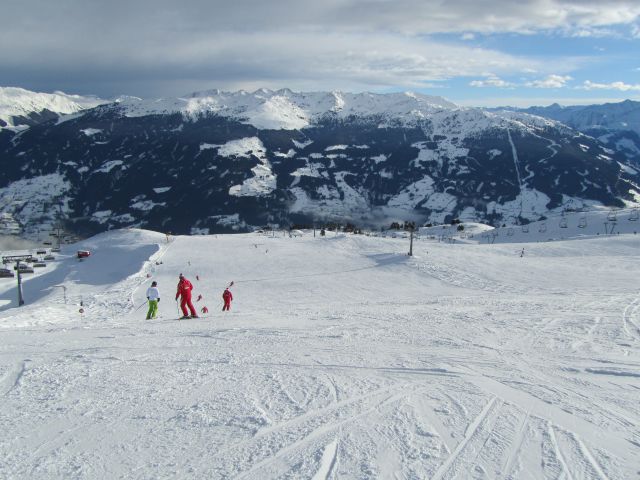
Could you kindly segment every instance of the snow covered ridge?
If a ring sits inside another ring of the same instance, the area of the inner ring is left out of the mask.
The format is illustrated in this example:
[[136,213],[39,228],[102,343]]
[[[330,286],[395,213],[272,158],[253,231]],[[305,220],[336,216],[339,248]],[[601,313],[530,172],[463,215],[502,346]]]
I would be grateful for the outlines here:
[[611,131],[633,131],[640,135],[640,102],[629,100],[617,103],[608,103],[600,105],[586,105],[565,107],[555,104],[545,107],[533,107],[517,110],[537,115],[555,119],[581,131],[588,129],[599,129]]
[[409,92],[384,94],[331,92],[294,92],[288,89],[276,90],[261,89],[251,93],[246,91],[226,92],[215,90],[194,93],[186,97],[176,98],[145,100],[133,97],[124,98],[117,102],[124,115],[130,117],[182,113],[185,117],[195,119],[201,116],[218,115],[241,120],[260,129],[280,129],[291,130],[303,128],[326,117],[339,118],[343,119],[351,116],[364,117],[377,116],[393,118],[405,123],[414,122],[438,111],[456,109],[457,106],[441,97],[424,95]]
[[68,95],[62,92],[56,92],[52,94],[35,92],[15,87],[0,87],[0,130],[4,127],[17,127],[23,122],[15,122],[16,118],[21,119],[28,118],[33,114],[38,114],[46,110],[59,115],[75,113],[107,102],[96,97],[88,97],[76,95]]
[[617,103],[609,103],[601,105],[573,106],[565,107],[555,104],[545,107],[533,107],[526,109],[515,109],[520,112],[526,112],[534,115],[556,120],[565,124],[581,132],[594,137],[611,149],[621,153],[631,162],[637,164],[640,160],[640,102],[629,100]]

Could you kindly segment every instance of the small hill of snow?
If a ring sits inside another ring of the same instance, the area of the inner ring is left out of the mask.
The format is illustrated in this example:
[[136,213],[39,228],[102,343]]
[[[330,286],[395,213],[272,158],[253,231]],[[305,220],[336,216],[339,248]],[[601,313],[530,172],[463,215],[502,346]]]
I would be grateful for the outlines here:
[[21,88],[13,87],[0,87],[0,128],[2,128],[2,123],[9,127],[17,127],[13,118],[28,117],[34,113],[39,113],[46,110],[60,115],[77,113],[82,110],[106,103],[106,101],[95,97],[89,97],[77,95],[69,95],[62,92],[56,92],[52,94],[35,92]]

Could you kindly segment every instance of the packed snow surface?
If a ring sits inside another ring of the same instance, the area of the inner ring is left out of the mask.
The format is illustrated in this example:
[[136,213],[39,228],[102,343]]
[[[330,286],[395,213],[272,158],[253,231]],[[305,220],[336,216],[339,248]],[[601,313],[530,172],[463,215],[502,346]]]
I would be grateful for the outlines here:
[[[57,260],[24,281],[26,306],[15,308],[15,279],[0,280],[0,478],[189,478],[450,479],[455,478],[636,479],[640,468],[640,298],[637,287],[639,236],[632,233],[549,242],[531,225],[528,243],[447,243],[423,234],[414,241],[414,257],[407,256],[408,239],[328,234],[318,238],[308,231],[296,236],[251,234],[170,238],[141,230],[113,231],[65,248]],[[193,282],[195,307],[210,309],[206,317],[180,322],[174,297],[177,275],[182,272]],[[161,292],[160,319],[145,321],[145,290],[156,279]],[[230,313],[221,313],[221,291],[233,280],[234,301]],[[78,248],[92,250],[89,258],[79,262],[73,255]],[[480,235],[492,230],[467,223],[468,231]]]

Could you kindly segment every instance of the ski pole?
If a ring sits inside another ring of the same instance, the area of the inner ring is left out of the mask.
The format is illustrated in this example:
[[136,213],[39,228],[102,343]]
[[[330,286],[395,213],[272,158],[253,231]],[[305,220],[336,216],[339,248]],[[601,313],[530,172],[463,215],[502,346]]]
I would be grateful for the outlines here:
[[144,302],[137,307],[136,307],[135,311],[137,311],[148,302],[145,301]]

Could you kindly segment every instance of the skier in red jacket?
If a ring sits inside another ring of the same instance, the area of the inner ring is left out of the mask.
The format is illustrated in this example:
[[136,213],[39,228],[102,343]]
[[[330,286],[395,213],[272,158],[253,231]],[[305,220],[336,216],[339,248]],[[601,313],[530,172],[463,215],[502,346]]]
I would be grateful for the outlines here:
[[228,287],[227,287],[223,293],[222,297],[224,301],[224,305],[222,309],[223,311],[227,310],[228,311],[230,310],[231,302],[233,299],[232,293],[230,291]]
[[[175,297],[176,302],[180,296],[181,298],[180,308],[182,309],[183,315],[182,319],[193,318],[199,318],[194,307],[191,300],[191,294],[193,287],[190,281],[185,278],[182,273],[179,276],[179,282],[177,288],[177,292]],[[190,317],[188,312],[187,307],[188,306],[191,313]]]

